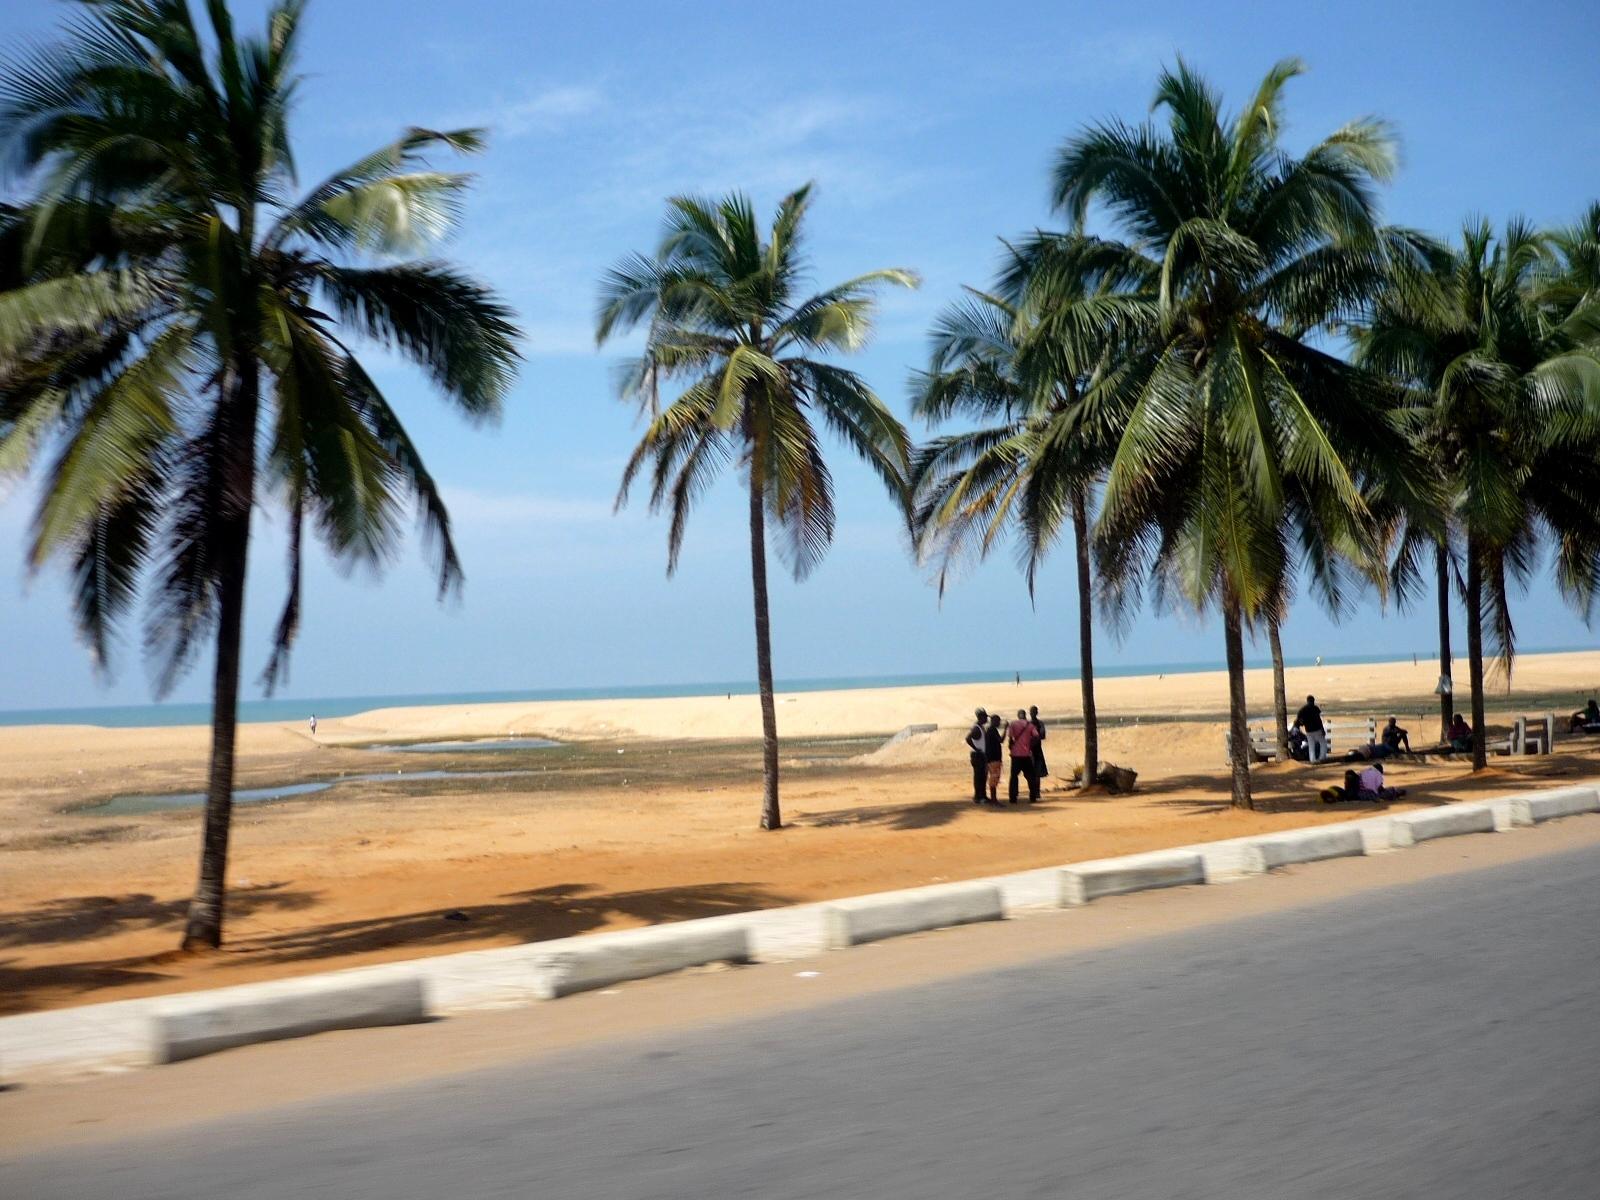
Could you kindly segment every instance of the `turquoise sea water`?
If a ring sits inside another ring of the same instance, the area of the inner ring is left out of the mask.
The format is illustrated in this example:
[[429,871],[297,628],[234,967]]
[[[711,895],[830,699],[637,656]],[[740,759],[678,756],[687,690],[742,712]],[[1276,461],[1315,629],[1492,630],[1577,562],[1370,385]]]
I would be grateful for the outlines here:
[[[348,716],[377,708],[532,701],[624,699],[753,694],[757,689],[752,681],[723,682],[396,695],[310,697],[241,701],[239,719],[245,722],[303,721],[313,712],[320,718]],[[167,703],[75,708],[0,710],[0,725],[81,724],[114,727],[170,726],[209,723],[210,703]],[[777,680],[780,693],[987,682],[1011,684],[1015,675],[1002,672],[939,673]],[[1223,669],[1222,661],[1129,664],[1097,667],[1098,677],[1195,673]],[[1390,651],[1367,655],[1323,656],[1324,665],[1398,661],[1411,654]],[[1037,668],[1023,673],[1023,683],[1077,678],[1075,668]],[[1569,646],[1523,651],[1529,653],[1592,650],[1593,646]],[[1287,658],[1288,666],[1312,666],[1312,657]],[[1247,666],[1264,668],[1270,660],[1250,659]],[[1464,660],[1457,674],[1465,674]]]

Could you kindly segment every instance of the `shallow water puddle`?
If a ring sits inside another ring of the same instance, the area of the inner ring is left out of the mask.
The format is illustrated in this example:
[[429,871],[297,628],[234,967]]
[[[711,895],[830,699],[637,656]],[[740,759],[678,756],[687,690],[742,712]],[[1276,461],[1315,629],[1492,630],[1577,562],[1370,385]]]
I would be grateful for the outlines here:
[[[365,782],[452,779],[460,778],[481,779],[529,775],[535,773],[527,770],[477,771],[425,770],[427,771],[389,772],[342,776],[331,780],[234,790],[233,797],[235,803],[263,802],[322,792],[346,782]],[[87,807],[78,811],[96,815],[137,814],[204,805],[205,792],[160,794],[137,794],[118,796],[102,804]]]
[[510,738],[442,741],[404,744],[379,744],[363,745],[355,748],[372,751],[429,752],[483,751],[555,748],[561,744],[552,740],[535,737],[508,737]]

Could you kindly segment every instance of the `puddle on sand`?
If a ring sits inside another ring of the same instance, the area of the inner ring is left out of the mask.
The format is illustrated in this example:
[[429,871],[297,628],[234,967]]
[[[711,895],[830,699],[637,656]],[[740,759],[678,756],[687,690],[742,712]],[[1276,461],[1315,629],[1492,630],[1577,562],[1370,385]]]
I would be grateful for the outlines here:
[[375,744],[359,746],[362,750],[392,752],[442,752],[541,749],[558,747],[560,743],[552,740],[534,737],[507,737],[509,738],[443,741],[405,744]]
[[[521,776],[535,773],[527,770],[492,771],[465,771],[427,770],[404,772],[388,772],[343,776],[337,779],[236,790],[233,795],[234,803],[257,803],[317,793],[347,782],[363,782],[453,779],[461,778],[480,779]],[[86,807],[78,811],[95,815],[124,815],[146,813],[204,805],[205,792],[160,794],[139,794],[118,796],[103,804]]]

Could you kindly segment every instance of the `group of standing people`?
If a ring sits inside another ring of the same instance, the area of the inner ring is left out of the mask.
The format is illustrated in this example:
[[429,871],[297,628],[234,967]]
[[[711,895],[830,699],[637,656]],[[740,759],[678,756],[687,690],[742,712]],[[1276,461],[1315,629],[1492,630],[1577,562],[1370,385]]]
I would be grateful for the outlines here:
[[966,739],[973,776],[973,803],[978,804],[999,804],[998,794],[1003,762],[1003,750],[1009,748],[1011,766],[1009,782],[1009,804],[1019,804],[1019,777],[1027,779],[1028,803],[1036,803],[1040,796],[1040,781],[1048,772],[1043,746],[1046,736],[1045,723],[1038,717],[1038,707],[1026,710],[1019,709],[1015,720],[1003,728],[1000,714],[989,714],[983,707],[975,710],[975,721]]

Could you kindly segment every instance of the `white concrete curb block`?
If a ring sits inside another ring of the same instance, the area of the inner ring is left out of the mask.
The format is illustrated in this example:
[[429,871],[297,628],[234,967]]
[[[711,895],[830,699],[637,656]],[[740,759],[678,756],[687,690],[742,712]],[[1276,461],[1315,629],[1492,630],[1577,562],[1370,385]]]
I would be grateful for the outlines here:
[[975,922],[1003,919],[1005,914],[1001,888],[989,882],[936,885],[836,901],[824,906],[829,948],[842,948],[898,935]]
[[427,1020],[426,989],[420,977],[367,980],[339,978],[337,974],[225,988],[157,1001],[149,1019],[150,1057],[153,1062],[175,1062],[239,1045],[296,1037],[329,1030],[413,1023]]
[[1098,898],[1146,890],[1206,883],[1205,861],[1200,854],[1159,852],[1078,864],[1059,872],[1061,904],[1068,907],[1081,905]]
[[1511,798],[1527,812],[1530,823],[1538,823],[1559,818],[1600,811],[1600,790],[1588,787],[1573,787]]
[[1254,840],[1268,869],[1341,857],[1365,855],[1366,847],[1362,830],[1340,824],[1260,837]]
[[742,963],[750,960],[750,941],[745,927],[723,923],[708,928],[697,920],[666,925],[538,943],[524,949],[531,971],[533,994],[541,999],[552,999],[582,991],[713,963]]
[[1175,848],[1173,852],[1198,854],[1203,862],[1205,882],[1209,884],[1233,882],[1264,873],[1267,869],[1267,864],[1255,838],[1247,837]]
[[1391,836],[1393,844],[1398,847],[1410,845],[1435,838],[1496,831],[1495,814],[1488,804],[1456,804],[1443,807],[1399,814],[1391,818]]
[[0,1081],[75,1079],[91,1073],[128,1070],[152,1065],[147,1025],[152,1000],[136,999],[0,1018]]
[[1058,868],[1044,868],[984,879],[976,882],[992,884],[1000,889],[1004,914],[1007,917],[1060,908]]
[[416,960],[404,965],[426,982],[430,1015],[438,1017],[462,1013],[522,1006],[540,1000],[529,961],[529,946],[519,945],[478,951],[468,951]]
[[722,922],[744,928],[749,936],[751,959],[758,962],[780,962],[815,956],[829,949],[824,904],[814,903],[730,915],[723,917],[705,919],[707,923]]

